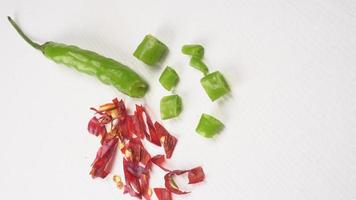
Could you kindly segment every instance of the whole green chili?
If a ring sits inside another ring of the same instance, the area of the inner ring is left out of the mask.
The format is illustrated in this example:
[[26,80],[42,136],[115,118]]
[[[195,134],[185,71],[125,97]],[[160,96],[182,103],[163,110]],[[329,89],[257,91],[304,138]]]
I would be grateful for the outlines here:
[[23,39],[33,47],[38,50],[39,50],[48,58],[57,63],[66,65],[74,68],[79,71],[90,75],[94,75],[105,84],[112,85],[120,91],[132,97],[143,97],[146,93],[148,89],[148,85],[146,81],[142,79],[139,75],[127,66],[116,61],[98,54],[92,51],[82,49],[78,47],[54,42],[47,42],[41,45],[31,40],[9,16],[8,19],[9,21]]

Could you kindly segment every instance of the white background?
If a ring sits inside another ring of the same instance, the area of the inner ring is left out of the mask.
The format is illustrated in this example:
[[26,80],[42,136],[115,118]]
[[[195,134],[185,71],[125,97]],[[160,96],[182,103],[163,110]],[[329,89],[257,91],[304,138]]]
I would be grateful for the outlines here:
[[[100,142],[86,131],[87,122],[93,114],[88,108],[109,101],[115,97],[124,98],[131,109],[136,102],[148,106],[153,119],[159,119],[159,99],[168,93],[158,84],[158,78],[163,66],[170,65],[179,73],[181,80],[176,92],[183,97],[184,111],[180,117],[163,123],[179,140],[176,150],[168,165],[177,168],[188,168],[201,165],[205,168],[206,182],[192,188],[193,193],[174,199],[313,200],[356,200],[356,1],[352,0],[254,0],[221,0],[217,1],[161,0],[140,1],[136,0],[50,0],[0,0],[0,70],[1,104],[0,175],[0,199],[99,199],[132,199],[115,188],[110,174],[106,180],[92,179],[88,174]],[[15,32],[6,19],[7,14],[13,17],[35,41],[44,42],[49,40],[77,45],[116,59],[132,67],[149,81],[151,89],[144,99],[136,101],[123,95],[112,87],[104,85],[92,77],[78,73],[71,69],[54,63],[26,44]],[[212,104],[199,84],[201,73],[188,66],[188,57],[180,53],[181,46],[187,43],[202,43],[206,49],[205,61],[212,71],[219,70],[224,73],[232,89],[231,96]],[[153,33],[170,47],[170,53],[161,68],[151,69],[134,58],[132,52],[146,33]],[[226,123],[226,129],[214,140],[204,139],[195,133],[194,129],[202,112],[213,114]],[[163,174],[155,168],[153,174],[152,187],[163,185]],[[121,157],[119,156],[113,174],[121,174]]]

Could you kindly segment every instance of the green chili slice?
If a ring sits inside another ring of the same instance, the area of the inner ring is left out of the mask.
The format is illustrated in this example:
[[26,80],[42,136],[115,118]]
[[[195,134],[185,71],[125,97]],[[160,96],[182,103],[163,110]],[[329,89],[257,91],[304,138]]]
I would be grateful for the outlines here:
[[179,77],[176,71],[172,68],[168,66],[167,66],[160,76],[159,81],[164,88],[169,91],[177,85],[179,81]]
[[182,101],[180,96],[176,95],[170,95],[162,98],[160,102],[160,111],[161,117],[163,120],[178,117],[182,110]]
[[204,47],[202,45],[196,44],[187,44],[189,45],[184,45],[182,48],[182,53],[188,55],[201,59],[203,58],[204,54]]
[[200,80],[202,86],[211,100],[214,101],[228,93],[230,90],[230,89],[224,77],[219,71],[215,71],[215,72],[209,74],[204,77]]
[[190,59],[190,64],[189,62],[190,66],[191,66],[197,69],[203,73],[204,75],[208,74],[209,71],[207,66],[206,65],[201,59],[194,56]]
[[148,65],[155,65],[161,61],[161,60],[165,55],[168,51],[168,47],[163,43],[153,36],[151,35],[146,35],[143,40],[138,46],[134,52],[133,54],[135,57]]
[[212,138],[213,137],[220,132],[224,128],[224,124],[220,121],[214,117],[210,115],[203,113],[196,128],[196,132],[204,137],[208,138]]

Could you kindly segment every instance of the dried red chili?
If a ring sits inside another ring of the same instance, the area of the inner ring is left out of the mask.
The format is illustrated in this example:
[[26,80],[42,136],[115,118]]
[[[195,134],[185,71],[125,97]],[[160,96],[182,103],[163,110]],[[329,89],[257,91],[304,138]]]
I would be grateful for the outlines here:
[[96,158],[93,163],[92,165],[92,169],[90,173],[91,174],[93,178],[98,177],[105,178],[111,171],[112,166],[116,152],[118,140],[117,138],[113,138],[113,139],[105,141],[99,149],[97,153]]
[[193,184],[201,182],[205,179],[205,175],[203,170],[202,167],[198,167],[194,168],[188,171],[188,180],[189,180],[188,184]]
[[182,194],[187,194],[191,192],[183,191],[179,190],[179,188],[175,182],[173,178],[175,175],[179,175],[183,174],[187,172],[186,170],[175,170],[168,173],[164,176],[165,184],[165,186],[170,192],[181,195]]
[[[197,167],[190,170],[170,170],[163,166],[165,158],[171,158],[177,142],[177,138],[172,135],[158,122],[153,123],[148,113],[144,107],[137,105],[133,115],[128,114],[124,102],[121,100],[114,99],[112,103],[104,104],[98,108],[100,109],[90,108],[96,112],[96,116],[91,119],[88,124],[88,132],[97,136],[101,136],[101,146],[98,151],[96,158],[93,163],[91,173],[92,177],[99,177],[104,178],[110,173],[116,152],[118,146],[124,156],[123,161],[123,168],[125,180],[124,189],[124,193],[129,193],[131,196],[139,198],[150,199],[152,192],[149,186],[150,174],[152,163],[156,165],[166,172],[168,172],[165,177],[165,183],[166,189],[162,188],[155,188],[154,191],[159,200],[172,200],[171,193],[180,194],[185,194],[189,192],[180,191],[178,187],[175,183],[173,177],[184,173],[188,173],[189,184],[201,182],[205,176],[201,167]],[[152,158],[141,141],[146,138],[150,142],[158,146],[163,146],[166,155],[157,155]],[[120,181],[120,189],[123,183]]]
[[105,125],[104,125],[101,123],[99,121],[96,117],[94,117],[89,121],[88,126],[88,132],[96,136],[104,136],[106,134],[106,130]]
[[171,158],[172,155],[176,145],[177,141],[177,139],[168,132],[160,123],[156,122],[154,124],[157,134],[160,138],[161,143],[163,143],[164,150],[166,155],[166,158]]
[[158,199],[159,200],[172,200],[172,196],[171,191],[170,193],[167,189],[163,188],[154,188],[154,191]]
[[163,168],[163,164],[165,160],[165,159],[164,155],[157,155],[151,158],[151,162],[153,163],[159,167],[163,170],[167,172],[171,171],[170,170],[164,167]]
[[165,185],[168,190],[173,193],[178,194],[186,194],[190,192],[188,192],[179,190],[179,188],[175,182],[174,181],[173,177],[176,176],[181,175],[185,173],[188,173],[188,180],[189,180],[188,184],[193,184],[201,182],[204,180],[205,176],[203,169],[201,167],[197,167],[189,170],[175,170],[170,172],[166,174],[164,178],[165,180]]

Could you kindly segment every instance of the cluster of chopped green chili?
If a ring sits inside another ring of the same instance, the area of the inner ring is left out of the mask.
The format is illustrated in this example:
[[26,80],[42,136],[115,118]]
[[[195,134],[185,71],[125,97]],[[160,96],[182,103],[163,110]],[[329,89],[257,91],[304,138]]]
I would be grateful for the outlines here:
[[[146,64],[152,66],[154,66],[160,63],[168,51],[168,47],[162,42],[153,36],[151,35],[146,35],[142,42],[138,46],[133,54],[136,58],[140,60]],[[160,105],[160,109],[161,119],[165,120],[177,117],[181,113],[182,109],[182,100],[180,96],[176,94],[165,96],[161,98]],[[168,91],[172,91],[177,85],[179,81],[179,77],[176,71],[171,67],[167,66],[162,73],[159,79],[159,81],[164,88]]]
[[[189,63],[190,65],[200,71],[205,75],[201,78],[200,82],[211,101],[215,101],[230,92],[230,89],[223,75],[218,71],[213,72],[209,74],[209,70],[207,66],[203,61],[204,53],[205,51],[203,46],[198,44],[190,44],[182,46],[182,53],[191,56]],[[210,115],[203,113],[198,124],[196,128],[196,132],[201,135],[207,138],[211,138],[221,131],[225,125],[221,121]]]
[[[176,94],[172,94],[172,95],[165,96],[161,99],[160,104],[160,108],[161,118],[165,120],[166,119],[170,119],[179,116],[182,111],[182,100],[180,96]],[[179,81],[179,77],[176,71],[172,68],[168,66],[167,66],[162,73],[159,79],[159,81],[164,88],[168,91],[172,91],[172,89],[176,87]]]

